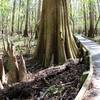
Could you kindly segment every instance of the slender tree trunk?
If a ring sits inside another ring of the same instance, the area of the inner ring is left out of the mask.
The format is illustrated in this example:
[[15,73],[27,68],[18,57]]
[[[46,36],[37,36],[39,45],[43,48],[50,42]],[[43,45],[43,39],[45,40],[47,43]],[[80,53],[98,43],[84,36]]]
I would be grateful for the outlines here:
[[99,0],[97,0],[98,9],[99,13],[99,16],[96,22],[95,29],[95,33],[97,36],[98,31],[97,33],[97,29],[100,19],[100,11]]
[[30,30],[31,34],[31,38],[32,38],[33,30],[33,19],[34,21],[33,17],[34,19],[33,14],[34,11],[32,9],[32,11],[31,14],[32,12],[31,19],[31,26]]
[[20,14],[21,4],[21,0],[19,0],[19,5],[18,18],[18,27],[17,30],[19,34],[20,32]]
[[4,32],[4,19],[2,15],[2,35]]
[[23,27],[24,17],[25,16],[21,17],[20,29],[20,31],[23,31]]
[[16,0],[13,1],[13,5],[12,18],[12,24],[11,31],[11,35],[13,35],[14,29],[14,25],[15,13],[16,1]]
[[84,20],[85,24],[84,22],[85,35],[86,37],[87,35],[87,23],[86,10],[86,6],[84,2],[83,3],[83,8]]
[[39,25],[38,23],[39,23],[41,15],[41,6],[42,0],[39,0],[38,3],[38,4],[37,17],[36,21],[35,30],[35,39],[38,39],[38,34],[39,30],[38,32]]
[[27,4],[26,11],[26,17],[25,28],[24,33],[24,37],[28,37],[28,20],[29,8],[29,0],[27,0]]
[[42,0],[37,1],[39,2],[38,5],[37,18],[37,23],[40,19],[41,15],[41,6]]
[[91,0],[89,3],[89,10],[90,22],[90,26],[88,34],[88,37],[94,37],[95,32],[94,23],[94,19],[95,21],[94,16],[94,5]]
[[6,22],[5,31],[6,35],[9,30],[8,29],[8,23],[9,25],[8,20],[8,15],[6,18]]

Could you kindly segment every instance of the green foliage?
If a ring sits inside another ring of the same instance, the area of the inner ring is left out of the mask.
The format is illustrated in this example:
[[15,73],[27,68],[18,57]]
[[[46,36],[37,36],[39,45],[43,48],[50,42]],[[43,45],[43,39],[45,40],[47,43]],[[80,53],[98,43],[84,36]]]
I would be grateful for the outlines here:
[[[0,31],[2,27],[4,31],[9,32],[11,31],[11,26],[12,18],[13,0],[0,0],[0,24],[1,22],[0,27]],[[18,28],[18,16],[19,18],[19,25],[20,31],[24,31],[25,18],[26,16],[25,17],[26,12],[25,14],[26,10],[26,5],[27,7],[26,3],[28,3],[26,1],[28,0],[20,0],[16,0],[15,14],[14,25],[14,32],[17,32]],[[36,20],[37,8],[36,10],[38,0],[33,1],[35,0],[30,0],[29,9],[30,24],[32,27],[33,25],[32,30],[34,30],[34,27],[33,22],[36,22],[33,20]],[[19,6],[20,1],[21,1],[21,3]],[[19,8],[20,6],[20,10],[19,12]],[[32,14],[33,11],[33,16]]]
[[8,15],[10,8],[9,4],[9,0],[1,0],[0,3],[0,14],[3,16],[8,16]]
[[[75,24],[75,28],[78,29],[79,27],[83,28],[84,26],[84,17],[83,13],[84,9],[83,8],[83,3],[85,6],[86,14],[87,18],[89,17],[89,4],[90,2],[95,5],[97,6],[95,8],[96,18],[97,16],[96,21],[99,15],[99,13],[97,5],[97,0],[69,0],[69,12],[70,12],[69,16],[71,16],[68,18],[71,18],[71,22],[73,18]],[[12,14],[13,4],[13,0],[0,0],[0,24],[1,22],[0,27],[0,31],[3,24],[3,30],[7,30],[5,31],[10,33],[11,28]],[[19,6],[20,0],[16,0],[15,18],[14,21],[14,32],[17,32],[18,30],[18,15],[19,17],[19,25],[20,31],[22,31],[23,33],[25,25],[26,11],[27,2],[26,1],[28,0],[21,0],[21,6],[20,4]],[[34,27],[36,23],[37,16],[38,4],[39,0],[30,0],[29,9],[29,19],[27,19],[31,21],[29,21],[29,25],[28,27],[30,31],[31,27],[34,32]],[[89,19],[88,19],[87,19],[87,23],[89,23]],[[20,10],[19,12],[19,7],[20,5]],[[99,26],[100,22],[98,25],[100,28],[100,24]],[[89,28],[89,24],[87,24],[88,26]]]

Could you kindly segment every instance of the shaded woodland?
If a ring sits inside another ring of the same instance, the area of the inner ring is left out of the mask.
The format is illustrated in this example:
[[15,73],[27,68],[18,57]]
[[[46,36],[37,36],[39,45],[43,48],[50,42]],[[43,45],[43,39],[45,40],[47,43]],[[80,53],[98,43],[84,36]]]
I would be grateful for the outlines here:
[[100,32],[100,5],[99,0],[1,0],[0,3],[0,61],[0,100],[15,100],[13,99],[20,100],[57,100],[61,99],[62,100],[73,100],[78,93],[83,83],[82,76],[84,72],[89,70],[89,52],[83,49],[83,45],[79,42],[75,36],[76,34],[80,34],[84,36],[92,39],[99,38]]

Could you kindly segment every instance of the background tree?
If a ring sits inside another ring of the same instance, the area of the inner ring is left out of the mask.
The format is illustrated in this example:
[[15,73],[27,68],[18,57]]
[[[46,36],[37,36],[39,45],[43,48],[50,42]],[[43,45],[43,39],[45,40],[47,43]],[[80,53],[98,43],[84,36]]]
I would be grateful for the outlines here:
[[88,37],[94,37],[95,32],[94,23],[95,25],[94,12],[94,4],[93,0],[90,0],[89,3],[89,12],[90,22],[90,26],[88,34]]
[[12,25],[11,32],[11,36],[14,32],[14,25],[15,13],[16,1],[16,0],[13,1],[13,5],[12,18]]
[[19,0],[19,5],[18,18],[18,29],[17,30],[19,34],[20,32],[20,16],[21,4],[21,0]]
[[28,35],[28,20],[29,12],[28,14],[29,10],[29,0],[27,0],[27,4],[26,11],[26,15],[25,28],[24,33],[24,37],[27,37]]
[[97,30],[100,19],[100,7],[99,0],[97,0],[97,4],[98,12],[97,10],[98,13],[97,14],[99,15],[96,22],[95,27],[95,32],[96,36],[98,32],[97,31]]
[[85,2],[87,1],[84,0],[82,1],[83,5],[83,11],[84,21],[84,25],[85,35],[86,37],[88,32],[87,31],[87,18],[86,7],[87,7]]

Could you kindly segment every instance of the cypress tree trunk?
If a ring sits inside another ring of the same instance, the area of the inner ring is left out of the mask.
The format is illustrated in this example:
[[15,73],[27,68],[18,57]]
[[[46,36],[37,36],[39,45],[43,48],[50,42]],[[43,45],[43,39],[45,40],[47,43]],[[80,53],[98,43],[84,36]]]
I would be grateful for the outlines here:
[[28,16],[29,12],[28,14],[29,10],[29,0],[27,0],[27,4],[26,11],[26,17],[25,28],[24,33],[24,37],[28,37]]
[[75,22],[74,15],[72,9],[73,9],[72,6],[72,1],[71,0],[69,1],[70,7],[70,17],[72,24],[72,29],[73,35],[75,32]]
[[41,16],[40,25],[39,34],[38,43],[35,54],[34,55],[34,61],[38,62],[40,64],[45,67],[50,66],[52,64],[56,65],[61,64],[63,64],[67,59],[68,58],[76,58],[78,49],[76,45],[75,41],[70,29],[69,23],[68,12],[67,1],[65,0],[43,0],[42,12]]

